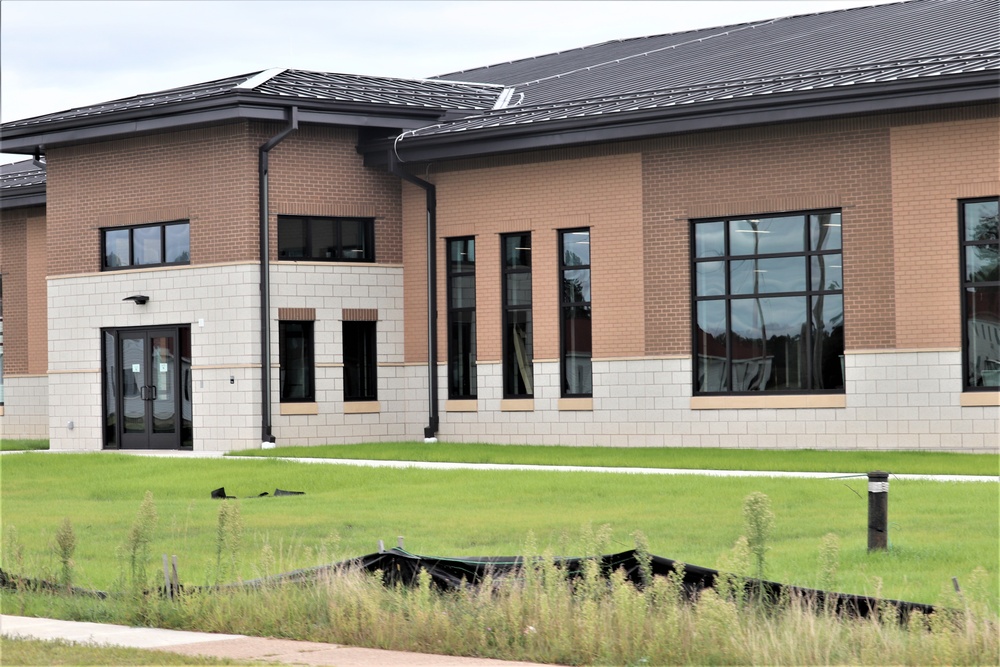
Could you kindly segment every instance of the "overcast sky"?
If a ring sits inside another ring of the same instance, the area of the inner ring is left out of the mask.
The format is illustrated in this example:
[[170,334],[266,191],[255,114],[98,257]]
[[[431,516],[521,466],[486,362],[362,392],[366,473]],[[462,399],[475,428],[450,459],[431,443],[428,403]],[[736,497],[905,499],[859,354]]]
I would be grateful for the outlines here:
[[[785,16],[878,4],[894,0],[785,0],[537,1],[497,2],[484,0],[424,1],[196,1],[92,1],[2,0],[0,7],[0,121],[5,122],[274,67],[410,78],[421,78],[558,51],[615,39],[667,33]],[[19,160],[24,156],[0,155],[0,162]]]

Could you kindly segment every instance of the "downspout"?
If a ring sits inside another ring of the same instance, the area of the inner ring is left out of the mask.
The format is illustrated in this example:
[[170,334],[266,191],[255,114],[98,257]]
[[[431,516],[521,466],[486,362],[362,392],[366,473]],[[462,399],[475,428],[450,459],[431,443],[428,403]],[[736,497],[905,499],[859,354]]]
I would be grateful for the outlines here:
[[389,167],[391,173],[425,190],[426,198],[427,277],[428,301],[427,323],[428,351],[427,371],[428,375],[428,424],[424,430],[425,442],[435,442],[439,424],[438,399],[436,313],[437,309],[436,288],[436,189],[435,185],[409,173],[403,168],[394,147],[389,152]]
[[262,414],[261,437],[262,447],[268,448],[273,446],[275,439],[271,432],[270,361],[270,342],[269,231],[269,186],[268,182],[269,164],[269,152],[289,135],[298,128],[298,107],[291,106],[289,125],[259,148],[259,233],[260,255],[260,295],[261,351],[261,402]]

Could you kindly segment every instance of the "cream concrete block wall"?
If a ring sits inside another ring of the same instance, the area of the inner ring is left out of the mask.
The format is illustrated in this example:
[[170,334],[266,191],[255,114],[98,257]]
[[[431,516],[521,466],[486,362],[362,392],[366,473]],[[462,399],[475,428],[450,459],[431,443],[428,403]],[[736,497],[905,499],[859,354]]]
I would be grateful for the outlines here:
[[[271,282],[272,333],[271,341],[272,430],[278,445],[306,445],[423,439],[422,411],[426,411],[426,396],[412,389],[413,373],[403,362],[403,270],[394,265],[291,262],[278,262],[272,265]],[[299,415],[283,414],[280,401],[280,360],[277,322],[280,308],[315,308],[314,343],[316,414]],[[378,411],[358,414],[345,412],[343,396],[343,313],[344,309],[378,309],[376,329]]]
[[[101,329],[185,325],[191,326],[192,366],[192,415],[196,450],[231,450],[259,445],[259,316],[259,268],[252,264],[219,265],[107,272],[48,279],[49,344],[49,436],[51,449],[96,450],[102,447]],[[141,306],[121,300],[132,294],[149,295],[149,302]],[[69,421],[75,422],[72,430],[65,427]]]
[[49,432],[48,411],[48,380],[46,376],[5,376],[3,380],[5,389],[4,403],[0,417],[0,439],[47,439]]
[[781,448],[919,450],[996,453],[1000,448],[1000,407],[962,407],[960,352],[887,352],[846,355],[847,394],[845,408],[691,409],[692,363],[690,357],[594,361],[593,411],[559,411],[558,406],[559,379],[557,362],[535,362],[536,398],[531,412],[502,412],[497,399],[500,375],[499,363],[479,365],[478,412],[441,412],[441,440],[520,444],[624,446],[675,446],[777,449]]

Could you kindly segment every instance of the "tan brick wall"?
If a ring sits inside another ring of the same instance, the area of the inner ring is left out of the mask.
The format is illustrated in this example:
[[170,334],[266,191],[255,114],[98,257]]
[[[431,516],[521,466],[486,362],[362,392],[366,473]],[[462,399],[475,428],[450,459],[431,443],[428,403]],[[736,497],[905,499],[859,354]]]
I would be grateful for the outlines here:
[[[642,304],[641,267],[641,216],[640,163],[638,155],[628,154],[572,160],[445,172],[430,176],[437,186],[438,280],[438,332],[439,360],[446,359],[446,323],[445,240],[452,237],[476,235],[477,343],[479,361],[498,361],[501,357],[501,280],[500,233],[532,232],[532,292],[535,359],[558,359],[559,350],[558,230],[579,227],[591,228],[594,357],[639,356],[643,352]],[[410,275],[424,276],[426,255],[423,237],[424,196],[421,190],[413,200],[405,197],[407,217],[404,258],[407,275],[407,323],[425,322],[426,298],[419,304],[410,297],[427,283]],[[406,354],[409,361],[426,360],[426,335],[409,326],[406,333]]]
[[897,256],[895,278],[897,299],[896,320],[898,348],[961,347],[961,325],[958,199],[1000,195],[1000,124],[996,118],[989,119],[894,127],[891,131],[894,235]]
[[[270,153],[270,207],[273,214],[360,217],[375,217],[375,250],[377,263],[402,263],[402,210],[399,179],[389,173],[363,166],[363,156],[356,151],[357,131],[350,128],[331,128],[304,126],[289,136]],[[277,258],[276,215],[271,215],[271,234],[272,260]]]
[[689,258],[689,222],[690,218],[761,214],[829,207],[843,208],[846,347],[851,348],[888,348],[894,345],[893,265],[888,128],[841,123],[766,127],[662,139],[650,144],[644,155],[644,207],[645,213],[647,353],[651,355],[691,354]]
[[44,206],[4,211],[0,216],[0,274],[3,278],[4,356],[4,372],[5,376],[46,374],[47,370],[47,330],[46,307],[45,252],[46,218]]

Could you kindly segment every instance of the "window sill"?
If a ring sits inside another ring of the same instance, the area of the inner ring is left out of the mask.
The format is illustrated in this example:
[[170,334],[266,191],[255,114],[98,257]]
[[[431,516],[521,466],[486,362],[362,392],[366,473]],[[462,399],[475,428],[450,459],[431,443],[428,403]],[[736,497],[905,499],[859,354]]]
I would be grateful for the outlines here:
[[478,403],[477,399],[448,399],[445,404],[445,412],[478,412]]
[[697,396],[691,398],[690,410],[754,409],[785,409],[846,408],[846,394],[818,394],[814,395],[725,396]]
[[560,398],[558,402],[558,411],[593,411],[593,398]]
[[527,399],[502,399],[500,405],[500,410],[503,412],[529,412],[534,410],[534,401],[532,397]]
[[[966,392],[961,394],[960,403],[961,407],[985,407],[1000,406],[1000,391],[985,391],[981,392]],[[2,414],[2,408],[0,408],[0,414]]]
[[4,414],[4,406],[0,405],[0,416],[3,416]]
[[301,402],[303,403],[280,403],[280,415],[318,415],[318,403]]
[[350,401],[344,403],[344,414],[367,414],[380,413],[380,405],[379,401]]

